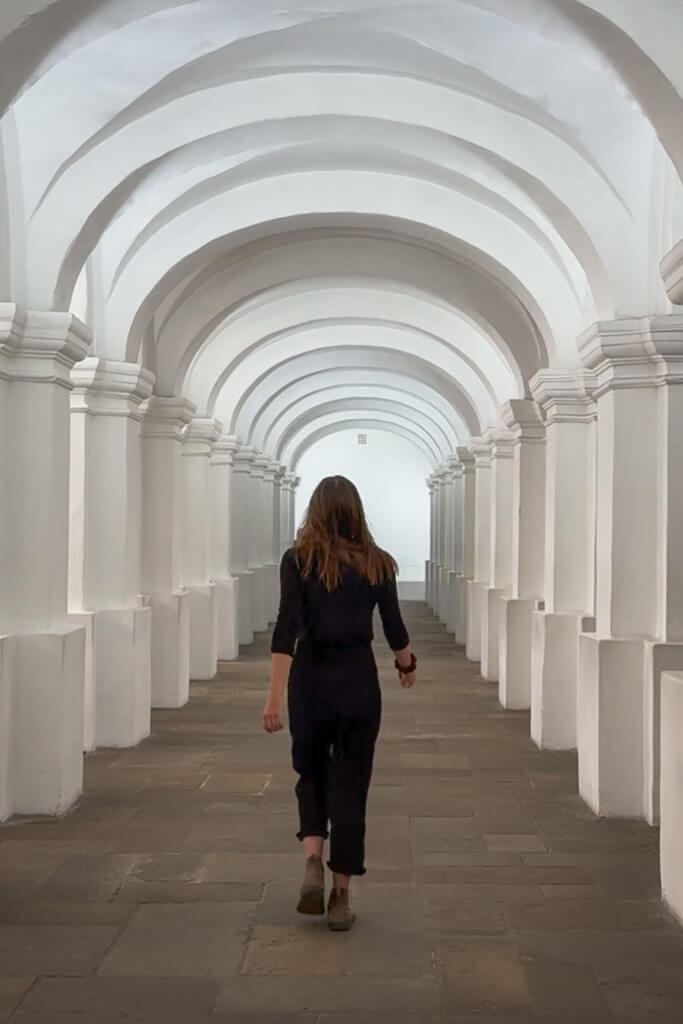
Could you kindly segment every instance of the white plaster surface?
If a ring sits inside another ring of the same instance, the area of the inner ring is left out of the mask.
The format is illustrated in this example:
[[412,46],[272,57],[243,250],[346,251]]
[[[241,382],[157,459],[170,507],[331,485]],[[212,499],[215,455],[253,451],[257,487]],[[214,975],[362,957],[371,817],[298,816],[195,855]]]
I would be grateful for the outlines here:
[[661,824],[660,837],[662,889],[664,898],[678,917],[683,923],[683,872],[680,867],[683,862],[683,745],[680,740],[683,729],[683,672],[663,674],[661,682]]

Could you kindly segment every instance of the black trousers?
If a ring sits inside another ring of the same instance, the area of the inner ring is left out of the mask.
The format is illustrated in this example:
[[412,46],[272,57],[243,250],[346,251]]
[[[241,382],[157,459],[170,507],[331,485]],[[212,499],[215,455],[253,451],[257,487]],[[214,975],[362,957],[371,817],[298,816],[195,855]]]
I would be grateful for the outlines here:
[[379,712],[365,717],[348,717],[340,713],[313,723],[309,731],[293,735],[292,751],[294,768],[300,776],[295,788],[299,810],[300,828],[297,834],[299,839],[311,836],[330,837],[329,870],[346,875],[364,875],[365,869],[366,804],[372,773],[375,745],[379,729]]

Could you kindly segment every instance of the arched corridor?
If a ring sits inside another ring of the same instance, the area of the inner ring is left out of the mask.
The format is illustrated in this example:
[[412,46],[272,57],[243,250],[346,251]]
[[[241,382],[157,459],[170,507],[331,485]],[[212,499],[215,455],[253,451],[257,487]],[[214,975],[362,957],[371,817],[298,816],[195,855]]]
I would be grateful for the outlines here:
[[193,685],[192,701],[181,711],[155,711],[153,736],[134,751],[104,751],[88,758],[85,794],[76,812],[52,824],[19,824],[6,830],[0,848],[4,883],[0,930],[0,975],[18,972],[38,976],[15,993],[20,1006],[11,1024],[102,1024],[121,1019],[227,1023],[281,1020],[293,1024],[392,1020],[412,1024],[457,1020],[610,1024],[651,1020],[671,1024],[681,1018],[683,933],[659,901],[656,835],[645,823],[597,821],[577,793],[575,755],[539,751],[529,738],[529,714],[501,712],[494,692],[421,605],[407,605],[407,620],[423,659],[420,686],[407,693],[398,688],[389,658],[378,644],[385,714],[371,799],[368,874],[357,886],[355,901],[363,924],[343,943],[316,919],[292,920],[292,900],[302,865],[293,841],[292,777],[286,737],[266,737],[259,724],[268,636],[261,634],[239,663],[223,664],[215,681]]
[[[519,742],[515,763],[571,765],[572,815],[548,779],[547,820],[532,831],[547,856],[572,856],[556,844],[598,836],[640,837],[661,871],[657,893],[611,863],[614,886],[592,877],[605,899],[657,901],[683,923],[683,168],[683,4],[676,0],[330,0],[21,0],[0,6],[0,824],[0,852],[12,853],[18,832],[54,835],[90,812],[86,778],[119,780],[126,799],[165,777],[160,735],[202,724],[203,700],[226,713],[196,764],[220,763],[220,737],[266,681],[256,658],[278,606],[278,569],[319,475],[342,471],[360,483],[378,539],[398,557],[401,598],[426,604],[438,623],[444,677],[413,697],[456,723],[464,713],[484,758],[495,735]],[[431,749],[434,793],[445,818],[458,802],[460,748],[455,736]],[[534,851],[494,851],[474,809],[476,856],[535,857]],[[261,741],[221,775],[251,780]],[[170,807],[160,799],[147,839],[162,842]],[[161,758],[149,777],[123,769],[151,750]],[[658,937],[642,937],[654,974]],[[24,824],[22,817],[56,816],[59,821]],[[205,792],[186,801],[203,815]],[[408,791],[395,799],[409,816]],[[465,956],[461,972],[480,976]]]

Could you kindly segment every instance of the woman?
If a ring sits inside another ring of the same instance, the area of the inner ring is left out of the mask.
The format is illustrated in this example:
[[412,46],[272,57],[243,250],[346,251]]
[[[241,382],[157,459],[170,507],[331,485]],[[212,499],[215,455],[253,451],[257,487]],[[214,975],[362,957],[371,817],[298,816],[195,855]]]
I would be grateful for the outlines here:
[[281,566],[281,603],[272,641],[270,692],[263,713],[265,730],[272,733],[282,729],[283,692],[289,677],[288,704],[294,770],[300,775],[296,787],[300,820],[299,839],[303,841],[307,863],[297,911],[308,915],[325,913],[323,851],[325,839],[330,835],[329,869],[334,873],[328,906],[328,925],[334,931],[347,931],[355,921],[348,902],[350,876],[364,874],[365,811],[381,711],[381,698],[376,665],[372,649],[374,608],[378,606],[387,640],[394,653],[402,687],[413,687],[417,662],[409,647],[409,639],[398,604],[394,558],[377,547],[367,527],[361,499],[354,485],[341,475],[324,479],[315,490],[294,547],[284,555]]

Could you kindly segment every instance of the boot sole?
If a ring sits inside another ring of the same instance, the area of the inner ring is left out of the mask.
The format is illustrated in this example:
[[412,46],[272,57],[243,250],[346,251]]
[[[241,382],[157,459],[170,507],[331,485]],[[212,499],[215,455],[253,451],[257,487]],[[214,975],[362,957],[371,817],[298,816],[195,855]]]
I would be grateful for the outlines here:
[[325,912],[324,890],[319,888],[313,889],[302,889],[297,909],[298,913],[306,915],[323,915]]
[[328,926],[331,931],[338,932],[343,932],[351,930],[351,929],[355,923],[355,916],[351,921],[341,922],[335,922],[328,920]]

